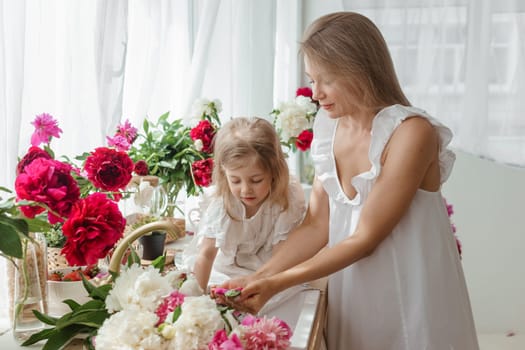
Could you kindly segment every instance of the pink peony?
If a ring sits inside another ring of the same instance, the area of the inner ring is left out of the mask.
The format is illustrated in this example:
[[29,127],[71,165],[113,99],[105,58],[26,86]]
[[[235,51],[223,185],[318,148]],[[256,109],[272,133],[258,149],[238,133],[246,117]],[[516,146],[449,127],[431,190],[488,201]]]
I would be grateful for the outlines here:
[[137,175],[142,176],[148,175],[149,172],[148,165],[145,160],[140,160],[136,162],[134,166],[134,171]]
[[127,153],[104,147],[96,148],[86,160],[84,167],[84,169],[87,173],[88,178],[96,187],[106,191],[117,191],[126,187],[131,179],[134,166],[133,162]]
[[35,130],[31,137],[31,142],[32,146],[38,146],[42,143],[49,143],[52,137],[60,137],[60,134],[62,131],[58,126],[57,122],[50,114],[45,113],[36,116],[35,120],[31,124],[35,126]]
[[242,350],[244,349],[240,340],[237,334],[232,333],[229,339],[225,330],[221,329],[216,332],[212,340],[208,345],[208,350]]
[[212,180],[213,160],[212,158],[196,161],[192,165],[192,172],[195,184],[199,186],[206,187],[210,185]]
[[216,131],[215,127],[207,120],[201,120],[197,126],[190,130],[190,137],[194,140],[201,140],[203,144],[202,151],[206,153],[213,153],[213,141]]
[[122,238],[126,221],[119,210],[117,205],[105,195],[101,193],[93,193],[87,197],[76,202],[72,209],[69,217],[63,225],[63,232],[67,239],[62,252],[70,265],[85,265],[96,264],[99,259],[105,257],[119,239]]
[[299,150],[304,151],[308,150],[311,146],[311,145],[313,138],[313,132],[309,130],[303,130],[298,136],[296,142],[296,146]]
[[285,322],[274,317],[270,318],[263,317],[258,319],[250,325],[246,327],[243,336],[243,338],[246,348],[256,350],[261,349],[271,349],[282,350],[287,349],[290,345],[290,339],[292,335],[292,332],[290,328]]
[[[63,221],[62,217],[67,217],[70,213],[74,204],[80,198],[80,191],[77,183],[71,175],[71,167],[67,164],[51,159],[41,158],[37,158],[25,167],[23,172],[18,175],[15,182],[15,188],[18,200],[31,200],[48,206],[51,210],[48,214],[49,223],[53,224]],[[44,210],[29,208],[22,205],[21,210],[30,218]]]
[[107,142],[109,147],[115,147],[118,151],[122,151],[124,152],[129,150],[131,146],[131,145],[125,137],[120,135],[116,135],[112,137],[106,137]]
[[32,146],[19,162],[17,166],[16,174],[18,175],[23,172],[24,172],[25,167],[29,164],[34,160],[38,158],[51,159],[52,159],[51,155],[44,150],[38,147]]
[[125,123],[117,125],[117,130],[115,136],[119,135],[120,136],[124,137],[130,145],[134,142],[137,137],[137,128],[133,127],[131,123],[130,123],[128,119],[124,122]]
[[303,96],[307,97],[312,98],[313,94],[313,93],[310,87],[301,87],[296,90],[296,96]]

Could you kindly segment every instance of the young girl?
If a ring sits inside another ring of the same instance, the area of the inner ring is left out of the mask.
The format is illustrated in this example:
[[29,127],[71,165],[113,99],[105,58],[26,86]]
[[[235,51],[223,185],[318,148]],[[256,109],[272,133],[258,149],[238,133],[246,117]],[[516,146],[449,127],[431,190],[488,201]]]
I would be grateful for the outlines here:
[[[220,284],[231,278],[253,273],[274,254],[280,249],[282,241],[286,239],[289,231],[302,221],[306,208],[303,191],[299,183],[290,177],[279,139],[271,123],[261,118],[246,118],[241,117],[233,119],[221,127],[216,136],[214,147],[213,194],[206,209],[202,213],[196,236],[184,253],[188,268],[194,260],[193,270],[200,285],[205,290],[210,285]],[[283,300],[282,296],[276,300]]]

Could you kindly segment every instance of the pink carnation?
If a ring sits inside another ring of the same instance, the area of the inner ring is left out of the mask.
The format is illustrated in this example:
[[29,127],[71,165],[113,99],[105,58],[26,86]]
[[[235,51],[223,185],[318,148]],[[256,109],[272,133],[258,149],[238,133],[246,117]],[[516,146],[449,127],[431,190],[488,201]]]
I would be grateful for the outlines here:
[[[290,345],[290,339],[292,335],[292,332],[289,326],[283,321],[275,317],[269,318],[264,317],[255,320],[251,325],[246,327],[243,337],[244,342],[247,349],[252,349],[256,350],[261,349],[271,349],[282,350],[287,349]],[[254,320],[250,320],[251,323]]]

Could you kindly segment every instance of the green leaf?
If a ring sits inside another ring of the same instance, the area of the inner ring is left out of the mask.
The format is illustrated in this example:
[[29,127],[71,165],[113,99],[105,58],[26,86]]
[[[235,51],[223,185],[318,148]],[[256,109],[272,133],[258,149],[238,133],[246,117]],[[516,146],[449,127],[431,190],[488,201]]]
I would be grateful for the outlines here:
[[151,264],[152,264],[152,266],[159,270],[161,272],[163,271],[165,266],[166,260],[166,256],[164,255],[162,255],[153,260]]
[[241,294],[241,290],[235,289],[231,289],[227,291],[226,291],[224,295],[228,298],[234,298],[240,295]]
[[55,333],[56,333],[56,329],[45,329],[41,331],[30,336],[26,341],[21,344],[23,346],[28,346],[36,343],[42,340],[47,339]]
[[80,307],[80,304],[74,300],[72,299],[67,299],[62,301],[64,304],[68,305],[71,310],[74,311]]
[[18,233],[13,226],[3,223],[5,222],[0,222],[0,231],[1,235],[0,244],[0,250],[5,255],[17,258],[22,258],[23,254],[22,249],[22,245],[20,237]]
[[78,334],[90,331],[85,326],[79,325],[75,325],[59,331],[53,332],[49,337],[47,343],[43,346],[42,350],[60,350],[66,344],[72,340],[77,334]]
[[37,319],[38,319],[44,323],[52,326],[56,325],[58,318],[47,315],[42,313],[37,310],[32,310]]
[[110,284],[106,284],[98,287],[97,287],[90,292],[89,296],[95,300],[99,300],[100,301],[105,302],[106,298],[110,291],[111,291],[112,287]]
[[134,248],[130,245],[129,250],[130,248],[130,254],[128,255],[127,264],[128,267],[132,266],[134,264],[141,264],[141,259]]
[[180,316],[182,312],[181,306],[179,306],[181,305],[177,306],[175,310],[173,312],[173,316],[172,323],[175,323],[178,319]]

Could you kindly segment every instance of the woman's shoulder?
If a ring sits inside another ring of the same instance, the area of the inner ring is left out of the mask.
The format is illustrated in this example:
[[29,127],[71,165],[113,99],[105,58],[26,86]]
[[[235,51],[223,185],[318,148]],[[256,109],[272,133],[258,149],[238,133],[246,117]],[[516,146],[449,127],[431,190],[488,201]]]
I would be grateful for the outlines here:
[[448,147],[452,139],[452,131],[440,121],[429,114],[425,110],[415,107],[396,104],[385,108],[380,111],[374,119],[372,129],[372,139],[370,147],[369,156],[373,164],[378,163],[380,158],[387,143],[405,143],[424,145],[433,147],[437,144],[439,148],[439,159],[443,182],[448,178],[455,159],[454,153]]

